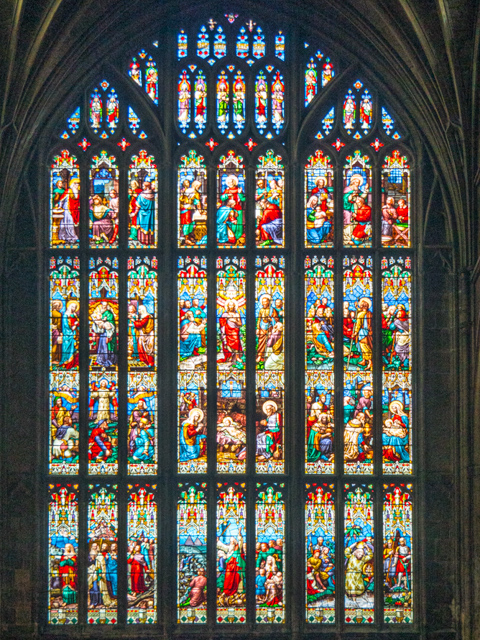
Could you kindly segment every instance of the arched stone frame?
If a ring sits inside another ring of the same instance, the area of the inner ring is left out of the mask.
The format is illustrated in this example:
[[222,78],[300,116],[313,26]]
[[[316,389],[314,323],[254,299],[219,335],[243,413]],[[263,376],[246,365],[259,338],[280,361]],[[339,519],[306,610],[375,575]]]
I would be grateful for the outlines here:
[[[444,252],[446,250],[448,254],[449,249],[448,248],[446,249],[443,247],[439,247],[438,251],[439,250]],[[460,245],[464,244],[461,240],[459,241]],[[433,201],[435,201],[435,197],[433,194],[432,199],[433,197]],[[444,243],[436,243],[439,244],[449,244],[446,242]],[[435,246],[434,250],[437,251],[437,249]],[[417,156],[418,159],[421,156]],[[448,182],[447,180],[446,182]]]

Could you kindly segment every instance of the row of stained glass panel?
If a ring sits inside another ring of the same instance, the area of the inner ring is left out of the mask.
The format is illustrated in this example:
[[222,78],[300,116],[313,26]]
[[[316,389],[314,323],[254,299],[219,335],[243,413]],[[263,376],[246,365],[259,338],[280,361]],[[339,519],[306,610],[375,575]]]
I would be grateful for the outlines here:
[[[156,485],[137,485],[128,486],[126,563],[118,557],[118,518],[117,485],[90,485],[87,524],[87,620],[89,624],[117,624],[118,562],[128,565],[127,623],[151,624],[157,621],[157,516]],[[305,618],[308,623],[334,624],[336,614],[338,571],[336,567],[336,506],[334,484],[306,484],[305,509]],[[284,485],[274,484],[257,484],[255,507],[255,622],[260,623],[285,623],[286,602],[284,586],[288,564],[285,541],[286,511]],[[221,624],[244,623],[246,619],[246,557],[247,518],[246,489],[243,483],[217,483],[216,534],[217,563],[216,572],[216,622]],[[374,602],[374,491],[369,484],[349,484],[344,486],[344,619],[347,624],[375,623]],[[182,623],[205,623],[207,619],[207,521],[206,483],[179,483],[177,500],[177,622]],[[50,485],[49,520],[49,623],[55,624],[78,624],[79,529],[78,485]],[[383,558],[384,621],[388,623],[412,623],[412,488],[410,484],[383,484]]]
[[[243,473],[246,469],[247,446],[246,423],[246,257],[226,256],[216,260],[217,471],[227,473]],[[343,274],[344,441],[344,463],[346,473],[373,473],[373,298],[372,259],[369,255],[344,257]],[[128,469],[131,474],[155,474],[157,469],[157,258],[130,258],[127,265],[128,375]],[[115,257],[91,257],[89,261],[89,474],[117,474],[118,436],[118,263]],[[407,256],[385,256],[382,260],[382,355],[383,473],[411,473],[411,259]],[[334,258],[314,255],[305,259],[305,363],[306,473],[334,473],[334,317]],[[80,259],[52,257],[50,267],[51,334],[50,399],[51,473],[76,474],[79,470],[79,341]],[[192,256],[178,259],[178,467],[180,472],[206,473],[207,334],[207,258]],[[256,419],[256,471],[262,473],[284,473],[284,258],[274,256],[255,259]]]
[[[117,247],[119,230],[119,171],[116,158],[104,151],[92,158],[89,186],[89,232],[90,246],[94,248]],[[80,172],[76,157],[70,154],[68,150],[63,150],[60,155],[55,156],[51,169],[51,224],[50,229],[51,247],[56,248],[74,248],[79,246],[80,212]],[[157,242],[158,212],[158,177],[157,168],[153,157],[143,150],[132,157],[128,175],[129,193],[129,247],[155,247]]]
[[[246,375],[245,364],[246,328],[245,257],[217,258],[217,299],[216,303],[217,329],[217,471],[227,473],[244,473],[246,469],[247,447],[246,422]],[[284,258],[265,258],[256,259],[256,468],[259,473],[284,473],[283,419],[284,385]],[[207,317],[206,259],[195,257],[179,258],[178,291],[179,308],[178,369],[178,402],[180,433],[178,456],[180,472],[205,472],[207,463],[206,440],[206,329]]]
[[[344,256],[343,263],[342,338],[343,369],[344,472],[348,474],[372,474],[374,469],[373,434],[374,413],[373,398],[373,267],[372,256]],[[407,256],[384,256],[382,260],[381,296],[382,352],[382,435],[383,473],[390,474],[412,473],[411,394],[411,259]],[[334,257],[316,255],[305,258],[305,400],[306,422],[306,473],[334,473],[334,409],[335,389],[334,366],[335,344],[335,322],[334,283]]]
[[[119,312],[117,259],[96,257],[89,260],[89,394],[88,467],[91,474],[115,474],[118,470],[118,324]],[[157,470],[157,329],[157,261],[155,257],[128,259],[128,345],[128,467],[131,474],[155,474]],[[50,266],[51,330],[50,373],[50,434],[51,442],[50,473],[75,474],[79,472],[79,382],[79,346],[80,262],[78,258],[52,256]]]
[[[251,21],[247,23],[248,31],[242,25],[239,30],[234,47],[237,58],[246,59],[249,64],[253,63],[252,57],[257,60],[263,58],[266,54],[266,46],[265,37],[262,28]],[[215,33],[209,34],[207,27],[203,25],[199,30],[196,41],[196,55],[204,60],[212,56],[214,57],[207,61],[211,64],[227,55],[227,35],[221,25],[217,25]],[[188,57],[188,35],[182,29],[177,36],[177,55],[180,60]],[[275,37],[275,56],[281,60],[285,60],[285,36],[280,30]],[[208,24],[211,32],[217,23],[212,20]]]
[[[89,217],[89,237],[91,248],[117,247],[119,231],[119,172],[115,157],[103,151],[93,157],[90,172]],[[245,244],[246,202],[245,169],[242,157],[230,151],[221,157],[217,170],[217,194],[216,213],[217,247],[222,248],[242,248]],[[207,242],[207,168],[203,157],[192,150],[182,157],[178,172],[178,243],[180,247],[204,247]],[[51,171],[51,247],[75,248],[79,246],[80,204],[80,177],[77,159],[66,150],[54,158]],[[158,223],[158,175],[154,158],[143,150],[133,157],[129,169],[129,247],[156,248]],[[332,247],[334,224],[334,171],[331,159],[319,150],[309,158],[305,168],[305,242],[307,247]],[[284,167],[280,156],[269,150],[257,160],[255,196],[256,246],[261,247],[284,247],[283,223],[285,194]],[[343,242],[345,247],[366,247],[372,244],[372,167],[369,157],[356,150],[347,160],[344,169],[343,214]],[[410,247],[410,170],[407,158],[397,150],[385,158],[382,173],[381,239],[384,247]]]
[[[238,135],[243,131],[246,121],[246,108],[248,97],[244,75],[239,69],[235,70],[234,64],[222,70],[216,80],[215,102],[216,124],[221,134],[227,134],[228,128],[232,127],[227,136],[230,140],[235,137],[234,129]],[[260,134],[264,134],[267,128],[271,126],[276,135],[280,133],[285,123],[285,88],[283,76],[279,70],[268,66],[257,74],[255,81],[254,99],[255,111],[255,123]],[[178,125],[183,133],[187,133],[193,118],[194,125],[198,133],[202,133],[207,123],[207,101],[208,97],[207,80],[201,69],[194,75],[184,68],[180,74],[178,82]],[[267,139],[273,137],[271,133],[266,133]],[[192,133],[190,137],[196,137]]]

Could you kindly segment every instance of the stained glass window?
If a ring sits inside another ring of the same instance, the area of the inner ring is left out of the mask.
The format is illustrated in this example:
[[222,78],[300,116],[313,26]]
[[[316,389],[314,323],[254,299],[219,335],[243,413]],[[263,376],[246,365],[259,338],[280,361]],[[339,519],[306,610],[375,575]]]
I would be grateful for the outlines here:
[[350,624],[373,624],[375,615],[374,606],[374,546],[375,542],[374,531],[373,504],[373,486],[360,484],[346,484],[344,490],[344,542],[345,564],[344,570],[345,584],[345,623]]
[[246,623],[246,600],[247,599],[245,570],[246,566],[246,542],[247,538],[246,523],[246,506],[245,483],[219,483],[217,489],[217,522],[216,527],[217,549],[217,596],[216,619],[218,623]]
[[48,511],[49,533],[49,553],[49,623],[54,624],[76,624],[78,620],[78,561],[79,541],[78,484],[50,484],[49,489],[50,494]]
[[128,606],[127,623],[155,623],[157,618],[157,598],[156,594],[157,574],[157,506],[155,495],[156,485],[137,485],[128,485],[127,534],[127,551],[128,579],[127,598]]
[[80,207],[80,175],[76,157],[70,154],[68,150],[63,150],[60,155],[55,156],[51,168],[51,176],[50,180],[51,196],[50,210],[51,214],[50,229],[50,240],[52,249],[63,247],[67,248],[78,247],[79,239]]
[[410,201],[410,169],[407,156],[401,154],[399,150],[394,150],[391,155],[385,157],[382,174],[382,246],[410,247],[410,221],[409,217]]
[[157,262],[156,257],[132,258],[128,262],[128,322],[129,326],[128,337],[128,392],[128,470],[131,475],[153,475],[157,472],[158,438],[157,386]]
[[158,105],[158,70],[155,60],[143,49],[132,57],[128,69],[128,74],[135,83],[144,89],[147,94],[154,103]]
[[230,248],[245,245],[246,240],[245,233],[245,202],[246,198],[245,177],[245,169],[242,156],[236,156],[234,151],[228,151],[227,155],[220,157],[217,173],[217,211],[216,215],[217,227],[217,240],[219,248]]
[[95,475],[116,474],[118,470],[118,349],[119,342],[118,329],[119,310],[118,301],[118,260],[114,258],[90,258],[89,271],[89,343],[90,357],[89,380],[89,434],[88,447],[89,473]]
[[384,484],[383,511],[384,530],[383,534],[384,582],[384,609],[385,623],[395,623],[412,622],[413,618],[412,603],[412,491],[412,484]]
[[183,247],[207,245],[207,176],[206,167],[203,156],[199,156],[194,150],[190,150],[186,155],[182,156],[178,172],[177,196],[178,200],[178,234],[179,246]]
[[51,332],[50,367],[50,472],[65,475],[76,474],[79,470],[79,378],[79,326],[80,288],[79,271],[80,263],[78,257],[59,257],[52,257],[50,261],[50,320]]
[[192,484],[180,483],[177,504],[177,618],[180,623],[205,623],[207,619],[207,595],[206,591],[207,581],[207,504],[205,491],[207,485],[203,483]]
[[90,172],[90,185],[89,216],[90,220],[89,229],[90,243],[92,247],[101,248],[118,246],[119,217],[119,174],[115,156],[111,155],[102,150],[99,155],[93,157]]
[[192,94],[190,78],[186,70],[183,70],[180,76],[178,84],[178,124],[183,133],[186,133],[189,124],[191,119],[191,96]]
[[399,632],[412,630],[420,569],[412,500],[418,493],[416,454],[416,351],[413,346],[415,308],[415,162],[404,125],[369,77],[368,84],[299,25],[267,24],[254,16],[230,14],[178,19],[172,39],[137,45],[125,53],[119,74],[90,80],[62,116],[47,162],[48,255],[48,445],[48,532],[46,617],[49,625],[141,625],[154,638],[166,626],[186,637],[195,623],[214,639],[236,630],[246,638],[281,631],[298,633]]
[[372,96],[368,88],[358,78],[351,88],[350,87],[344,97],[343,106],[343,127],[346,133],[355,139],[359,139],[372,129],[373,121],[373,111],[374,105]]
[[244,473],[246,469],[247,435],[246,428],[246,281],[245,275],[246,263],[245,258],[228,256],[217,259],[217,468],[219,472],[230,473]]
[[331,624],[335,622],[335,598],[336,594],[335,569],[336,512],[335,507],[335,485],[331,484],[312,483],[306,485],[305,520],[306,583],[306,619],[308,623],[324,623]]
[[344,168],[343,221],[343,237],[345,246],[358,247],[371,246],[372,240],[372,177],[370,159],[368,155],[363,155],[357,149],[352,156],[347,156]]
[[206,402],[207,396],[207,287],[206,258],[195,256],[179,259],[178,264],[178,412],[178,467],[180,472],[203,473],[207,470]]
[[284,453],[284,373],[285,369],[284,350],[285,295],[284,256],[277,258],[257,257],[255,263],[256,370],[256,470],[260,473],[281,473],[285,472]]
[[329,156],[325,156],[322,150],[317,150],[314,155],[310,156],[305,168],[305,187],[304,191],[305,205],[305,229],[307,246],[315,247],[319,245],[326,246],[333,246],[334,204],[333,192],[334,176],[333,167]]
[[280,483],[279,485],[257,484],[256,513],[256,571],[255,575],[256,613],[256,623],[283,623],[285,619],[285,606],[286,602],[285,585],[286,566],[285,531],[285,522],[286,516],[283,490],[284,484]]
[[88,613],[88,624],[115,624],[117,620],[118,576],[118,510],[117,485],[107,485],[91,484],[89,488],[87,549],[88,555],[87,565]]
[[265,155],[258,158],[256,177],[256,190],[255,194],[256,208],[255,214],[256,222],[256,243],[258,247],[284,246],[283,234],[284,219],[284,167],[281,156],[275,155],[273,150],[268,150]]
[[138,155],[132,156],[129,168],[129,247],[155,247],[157,243],[158,213],[158,174],[154,156],[148,155],[147,150],[140,150]]
[[305,261],[305,401],[306,423],[306,473],[334,473],[334,467],[334,400],[335,396],[334,375],[334,259],[326,256],[306,256]]

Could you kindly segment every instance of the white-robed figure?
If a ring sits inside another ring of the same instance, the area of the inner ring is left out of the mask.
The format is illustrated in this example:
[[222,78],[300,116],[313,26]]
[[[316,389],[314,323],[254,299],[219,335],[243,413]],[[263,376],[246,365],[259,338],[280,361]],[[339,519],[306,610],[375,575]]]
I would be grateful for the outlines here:
[[116,336],[115,316],[107,301],[102,301],[95,311],[92,315],[92,329],[93,333],[97,334],[97,349],[96,364],[100,366],[108,367],[116,363],[115,342]]
[[281,444],[282,436],[282,432],[281,419],[276,402],[268,399],[263,405],[262,409],[268,418],[265,420],[261,420],[260,425],[265,429],[257,435],[257,455],[268,459],[272,457],[276,450]]

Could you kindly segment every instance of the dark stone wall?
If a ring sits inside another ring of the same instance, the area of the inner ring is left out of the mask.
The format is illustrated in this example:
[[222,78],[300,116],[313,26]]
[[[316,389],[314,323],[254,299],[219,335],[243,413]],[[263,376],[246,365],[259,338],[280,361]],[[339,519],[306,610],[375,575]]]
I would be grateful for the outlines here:
[[[423,291],[418,302],[416,349],[422,359],[416,409],[418,426],[416,446],[421,453],[417,510],[419,554],[422,576],[419,632],[399,636],[427,640],[476,640],[480,635],[480,546],[477,533],[480,528],[480,389],[478,360],[480,328],[480,267],[475,265],[478,252],[475,180],[478,131],[474,91],[477,81],[474,60],[465,61],[468,52],[478,55],[472,2],[445,2],[442,16],[432,1],[404,12],[404,3],[366,0],[360,10],[357,2],[296,2],[278,2],[278,7],[291,17],[308,17],[313,29],[322,30],[322,16],[337,20],[342,46],[353,52],[360,33],[365,39],[364,57],[385,80],[394,69],[391,91],[401,97],[412,121],[417,120],[435,170],[425,167],[423,211],[428,213],[419,254],[418,282]],[[45,602],[45,564],[46,528],[43,467],[46,451],[44,439],[46,412],[42,395],[46,364],[43,339],[47,305],[43,297],[41,235],[37,186],[41,178],[36,171],[29,173],[36,137],[52,116],[52,105],[68,92],[69,46],[85,59],[77,75],[87,72],[96,52],[85,44],[103,34],[102,27],[136,11],[146,17],[146,6],[133,2],[59,2],[59,13],[47,12],[47,2],[28,0],[23,17],[10,12],[10,2],[0,6],[2,42],[8,43],[0,80],[5,107],[0,120],[0,351],[1,355],[0,500],[0,638],[24,639],[42,637],[40,604]],[[461,34],[461,65],[447,73],[457,26]],[[151,3],[151,9],[167,20],[169,11],[178,10],[175,3]],[[349,632],[345,638],[375,638],[375,633]],[[97,46],[106,50],[113,42],[103,35]],[[129,630],[117,630],[114,637],[133,637]],[[37,57],[26,59],[35,38]],[[64,46],[48,59],[48,52],[61,41]],[[49,75],[55,68],[59,79],[53,84]],[[403,40],[393,52],[392,41]],[[92,630],[81,637],[97,637]],[[455,8],[452,22],[448,7]],[[384,639],[399,635],[381,634]]]
[[[416,347],[422,362],[415,409],[418,425],[415,442],[418,451],[423,451],[423,468],[419,476],[417,502],[418,533],[417,562],[422,565],[425,582],[421,600],[424,613],[420,634],[410,636],[444,640],[458,638],[459,619],[462,614],[459,605],[461,541],[459,535],[459,503],[460,401],[456,370],[461,365],[458,333],[460,320],[458,276],[453,263],[453,252],[446,241],[443,215],[432,216],[419,265],[418,283],[423,292],[418,301]],[[6,408],[1,457],[3,490],[1,531],[2,557],[1,603],[3,638],[34,638],[46,589],[44,555],[46,536],[46,519],[42,472],[46,450],[43,440],[45,413],[40,394],[45,377],[42,352],[42,314],[47,314],[47,304],[41,293],[43,285],[40,278],[42,255],[28,238],[14,232],[12,238],[27,246],[11,247],[8,251],[2,289],[4,354],[3,387]],[[17,230],[32,220],[28,209],[19,205]],[[127,631],[116,635],[133,636]],[[431,236],[437,242],[428,245]]]

